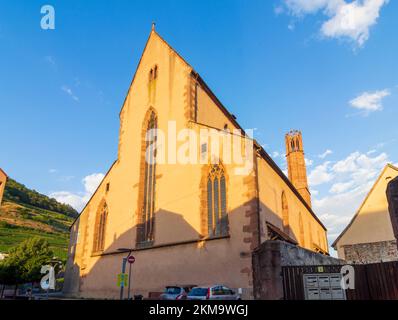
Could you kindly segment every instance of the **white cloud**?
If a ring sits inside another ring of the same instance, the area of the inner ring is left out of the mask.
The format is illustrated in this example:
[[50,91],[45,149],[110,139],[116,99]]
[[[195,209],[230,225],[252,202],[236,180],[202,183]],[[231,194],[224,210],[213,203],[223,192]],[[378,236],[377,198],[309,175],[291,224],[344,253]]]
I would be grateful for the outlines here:
[[290,12],[292,14],[296,16],[302,16],[308,14],[314,14],[320,10],[324,10],[331,11],[344,2],[345,1],[339,0],[284,0],[285,4]]
[[364,92],[357,97],[353,99],[349,102],[352,107],[361,110],[362,112],[363,110],[365,115],[375,111],[380,111],[383,109],[382,102],[383,99],[391,94],[389,90],[387,89],[383,89],[385,90],[381,90],[373,92]]
[[311,183],[325,184],[326,193],[313,194],[312,204],[314,210],[325,224],[328,229],[330,242],[333,242],[351,219],[368,193],[382,169],[389,161],[388,155],[384,153],[377,154],[373,156],[367,153],[353,152],[346,157],[336,162],[327,161],[314,169],[311,173],[314,176],[308,181]]
[[100,173],[94,173],[83,178],[83,180],[82,180],[84,184],[86,192],[93,194],[104,177],[104,174]]
[[334,178],[333,174],[329,172],[329,168],[330,162],[325,162],[324,164],[316,166],[310,173],[308,177],[309,185],[312,186],[316,186],[330,181]]
[[389,0],[356,0],[352,1],[342,0],[284,0],[285,5],[289,14],[298,17],[302,17],[308,14],[315,14],[321,11],[326,18],[321,27],[320,31],[323,36],[331,38],[340,38],[347,39],[355,43],[358,47],[362,47],[369,38],[370,28],[377,23],[380,13],[381,8],[389,2]]
[[325,151],[325,152],[317,156],[322,159],[323,159],[327,157],[329,155],[333,153],[332,150],[328,149]]
[[97,188],[104,177],[104,174],[100,173],[94,173],[83,178],[82,182],[84,186],[84,192],[76,193],[71,192],[67,191],[62,191],[52,192],[49,196],[53,198],[62,203],[65,203],[70,205],[80,212],[84,207],[91,197]]
[[350,3],[345,3],[338,6],[335,13],[330,20],[326,21],[321,28],[321,32],[328,37],[335,38],[346,37],[356,42],[360,48],[368,40],[370,27],[374,25],[379,17],[380,11],[383,5],[387,4],[389,0],[369,0],[359,1],[357,0]]
[[346,191],[354,185],[354,181],[350,181],[348,182],[341,182],[333,184],[329,192],[335,194],[341,193]]
[[360,186],[353,184],[350,189],[344,192],[325,196],[319,198],[315,197],[312,202],[314,211],[318,214],[319,217],[325,217],[325,215],[330,218],[323,220],[321,219],[325,224],[329,232],[339,234],[346,226],[353,216],[373,184],[375,182],[370,180]]
[[371,155],[377,152],[377,150],[376,149],[372,149],[368,151],[367,154],[367,155]]
[[365,154],[361,154],[359,151],[352,153],[346,158],[335,163],[332,168],[332,171],[336,173],[352,173],[353,176],[360,176],[364,171],[368,175],[375,172],[375,170],[381,169],[388,161],[388,157],[386,153],[382,153],[377,156],[373,157],[373,158]]
[[[348,224],[351,219],[351,217],[349,216],[340,216],[332,214],[324,213],[325,214],[321,214],[319,217],[324,223],[330,226],[335,226],[344,225]],[[338,236],[338,234],[335,235]]]
[[280,155],[281,154],[277,151],[273,151],[275,152],[272,152],[272,157],[275,158],[279,157]]
[[359,156],[361,154],[358,152],[354,152],[344,159],[339,161],[335,164],[333,166],[333,171],[339,173],[343,173],[355,171],[357,167],[355,161]]
[[67,191],[56,191],[58,192],[54,192],[49,195],[52,198],[54,198],[59,202],[71,205],[73,208],[80,212],[90,198],[90,196],[86,194],[80,193],[82,194],[78,194]]
[[59,171],[56,169],[49,169],[49,171],[48,172],[52,174],[56,173]]
[[314,162],[312,159],[305,158],[305,162],[306,166],[312,166]]
[[79,99],[68,86],[65,85],[61,87],[62,91],[63,91],[68,94],[71,98],[77,102],[79,101]]

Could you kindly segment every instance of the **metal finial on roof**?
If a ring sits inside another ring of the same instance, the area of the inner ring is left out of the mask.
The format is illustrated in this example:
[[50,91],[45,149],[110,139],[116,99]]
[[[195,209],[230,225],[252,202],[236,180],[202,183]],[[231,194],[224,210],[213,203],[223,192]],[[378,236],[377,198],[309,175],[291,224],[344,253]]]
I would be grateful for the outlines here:
[[152,31],[156,31],[155,30],[156,23],[154,22],[152,22]]

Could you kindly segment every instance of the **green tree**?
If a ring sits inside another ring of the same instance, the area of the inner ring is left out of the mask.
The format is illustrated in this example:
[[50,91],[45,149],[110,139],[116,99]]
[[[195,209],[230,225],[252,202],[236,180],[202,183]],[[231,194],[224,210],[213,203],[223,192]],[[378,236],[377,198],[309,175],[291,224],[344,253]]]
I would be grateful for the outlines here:
[[5,259],[4,259],[0,265],[0,283],[9,285],[14,284],[17,289],[18,284],[35,282],[40,280],[42,276],[40,272],[42,266],[49,263],[53,256],[53,253],[49,246],[48,242],[42,238],[34,237],[23,242],[18,246],[9,251],[9,256]]

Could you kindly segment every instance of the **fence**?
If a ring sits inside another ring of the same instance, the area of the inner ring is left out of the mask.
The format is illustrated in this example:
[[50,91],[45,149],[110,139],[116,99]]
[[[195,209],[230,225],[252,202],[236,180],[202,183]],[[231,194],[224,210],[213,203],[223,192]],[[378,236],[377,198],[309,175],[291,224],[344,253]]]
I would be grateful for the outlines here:
[[[355,289],[350,289],[346,290],[346,295],[348,300],[398,300],[398,261],[363,265],[353,265],[355,272]],[[282,272],[284,299],[289,300],[301,300],[305,299],[303,276],[305,274],[327,274],[340,273],[342,265],[325,265],[323,266],[288,266],[282,267]]]

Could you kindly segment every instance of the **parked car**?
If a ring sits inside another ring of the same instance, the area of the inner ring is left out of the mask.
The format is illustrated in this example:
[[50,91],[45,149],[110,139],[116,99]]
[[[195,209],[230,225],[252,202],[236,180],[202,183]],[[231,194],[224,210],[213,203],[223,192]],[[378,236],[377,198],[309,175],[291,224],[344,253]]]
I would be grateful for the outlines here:
[[195,287],[189,292],[187,296],[187,300],[239,300],[241,299],[240,295],[236,293],[231,289],[225,286],[221,285],[215,285],[213,286],[205,286]]
[[195,285],[184,286],[180,286],[176,285],[178,286],[166,286],[164,293],[161,294],[160,297],[161,300],[186,300],[187,295],[188,293]]

